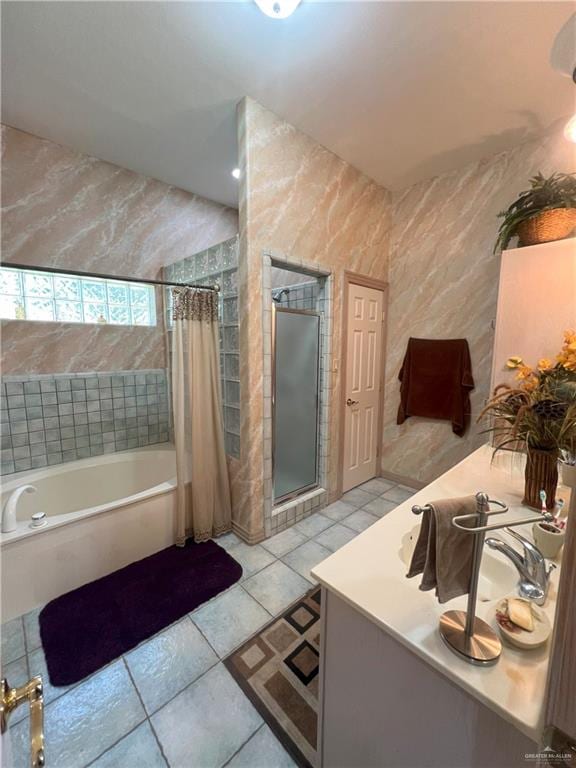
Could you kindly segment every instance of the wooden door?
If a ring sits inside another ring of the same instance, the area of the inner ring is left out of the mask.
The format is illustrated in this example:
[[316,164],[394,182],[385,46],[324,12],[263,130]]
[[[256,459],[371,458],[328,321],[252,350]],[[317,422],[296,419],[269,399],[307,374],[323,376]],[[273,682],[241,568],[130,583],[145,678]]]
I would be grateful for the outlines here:
[[343,492],[363,483],[378,474],[378,449],[381,397],[381,370],[383,335],[383,315],[384,297],[382,291],[349,282],[347,302],[347,324],[344,330],[347,340],[345,383],[343,394],[345,405],[343,481]]

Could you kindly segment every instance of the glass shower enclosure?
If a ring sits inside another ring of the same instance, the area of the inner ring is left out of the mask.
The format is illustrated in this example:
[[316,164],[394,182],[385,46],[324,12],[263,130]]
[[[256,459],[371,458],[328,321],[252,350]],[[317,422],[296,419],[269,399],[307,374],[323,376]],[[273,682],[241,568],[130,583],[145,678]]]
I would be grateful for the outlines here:
[[318,485],[318,432],[319,398],[320,313],[273,306],[273,371],[272,394],[273,416],[273,482],[274,504],[285,501]]

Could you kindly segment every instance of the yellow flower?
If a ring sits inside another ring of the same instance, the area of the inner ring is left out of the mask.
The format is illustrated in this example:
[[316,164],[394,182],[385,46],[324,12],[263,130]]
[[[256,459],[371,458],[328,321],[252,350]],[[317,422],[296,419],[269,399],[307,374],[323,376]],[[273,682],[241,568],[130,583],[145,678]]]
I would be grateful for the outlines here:
[[576,372],[576,353],[559,354],[558,361],[565,369]]
[[557,358],[558,363],[568,370],[572,371],[576,371],[576,331],[569,329],[564,332],[564,342],[561,351]]
[[511,356],[506,362],[506,367],[509,369],[514,369],[519,368],[523,363],[523,359],[519,356]]
[[545,371],[551,369],[553,366],[552,361],[547,358],[543,358],[538,361],[537,367],[539,371]]
[[524,381],[535,375],[531,367],[524,364],[518,365],[518,370],[516,376],[517,380]]

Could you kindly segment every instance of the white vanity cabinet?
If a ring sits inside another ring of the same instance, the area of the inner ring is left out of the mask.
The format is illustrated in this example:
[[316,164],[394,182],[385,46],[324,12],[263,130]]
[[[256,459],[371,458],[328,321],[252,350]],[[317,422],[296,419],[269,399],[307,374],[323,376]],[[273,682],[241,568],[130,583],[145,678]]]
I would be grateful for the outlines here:
[[[438,631],[438,619],[446,609],[466,609],[465,595],[440,606],[433,593],[419,590],[419,578],[407,579],[402,553],[406,536],[418,521],[410,507],[440,498],[468,495],[484,489],[510,507],[510,519],[526,518],[527,509],[521,506],[523,483],[522,457],[504,454],[491,463],[491,448],[484,446],[391,512],[315,568],[313,574],[323,587],[318,768],[511,768],[529,765],[525,755],[536,753],[543,728],[549,646],[524,653],[505,644],[499,661],[492,667],[476,667],[457,657],[445,646]],[[478,600],[476,614],[496,629],[495,610],[497,600],[515,590],[516,570],[504,557],[500,563],[514,573],[490,568],[490,553],[486,549],[481,570],[492,582],[490,589]],[[554,572],[545,611],[553,622],[559,569]]]
[[[326,768],[512,768],[528,765],[524,755],[537,752],[537,744],[500,715],[451,681],[447,675],[438,671],[327,588],[323,591],[324,631],[325,642],[322,647],[323,668],[319,766]],[[466,663],[454,657],[445,661],[456,666]],[[435,625],[422,629],[423,633],[436,631]],[[487,670],[474,670],[472,676],[481,676]]]

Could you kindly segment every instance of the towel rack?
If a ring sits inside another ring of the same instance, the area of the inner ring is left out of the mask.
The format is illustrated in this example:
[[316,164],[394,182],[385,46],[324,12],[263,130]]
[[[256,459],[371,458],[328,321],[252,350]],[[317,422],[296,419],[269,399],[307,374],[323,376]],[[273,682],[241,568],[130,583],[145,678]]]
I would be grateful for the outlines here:
[[[506,523],[487,525],[489,517],[506,513],[510,508],[503,502],[489,498],[488,494],[480,492],[475,495],[477,506],[476,513],[453,517],[452,525],[465,533],[475,535],[470,586],[466,611],[447,610],[440,618],[439,629],[442,638],[449,648],[459,656],[472,664],[484,666],[496,663],[501,653],[502,645],[498,636],[486,622],[476,616],[476,606],[480,568],[485,536],[486,532],[505,528],[509,528],[544,520],[549,522],[554,518],[550,512]],[[428,504],[423,506],[415,505],[411,508],[414,514],[419,515],[433,508]],[[491,504],[496,505],[498,509],[490,509]],[[465,525],[475,521],[477,525]]]

